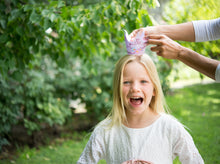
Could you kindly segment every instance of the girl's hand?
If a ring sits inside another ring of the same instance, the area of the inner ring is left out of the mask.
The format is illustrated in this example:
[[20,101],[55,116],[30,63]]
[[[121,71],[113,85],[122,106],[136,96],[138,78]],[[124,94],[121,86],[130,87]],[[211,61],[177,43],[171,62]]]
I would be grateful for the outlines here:
[[152,162],[141,160],[128,160],[130,161],[126,161],[121,164],[154,164]]

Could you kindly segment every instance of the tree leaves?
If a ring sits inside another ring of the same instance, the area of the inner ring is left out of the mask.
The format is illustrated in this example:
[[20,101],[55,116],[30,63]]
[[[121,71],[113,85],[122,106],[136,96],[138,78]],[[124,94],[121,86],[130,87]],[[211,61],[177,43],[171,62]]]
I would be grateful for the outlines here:
[[130,32],[136,28],[142,26],[152,23],[143,4],[149,5],[154,2],[150,2],[135,0],[131,1],[115,0],[111,1],[109,0],[96,3],[89,1],[84,4],[74,3],[75,6],[66,5],[65,1],[55,1],[51,0],[45,1],[40,1],[28,0],[23,3],[15,1],[5,4],[4,1],[0,1],[0,13],[0,86],[0,118],[0,122],[3,128],[0,129],[1,135],[8,134],[11,126],[19,121],[31,132],[40,128],[40,123],[57,124],[63,124],[66,118],[72,114],[66,102],[70,99],[80,98],[85,103],[88,110],[89,116],[96,115],[96,119],[101,119],[106,115],[111,104],[110,100],[112,89],[111,90],[113,64],[125,50],[124,47],[124,37],[122,29],[126,28]]
[[[140,7],[143,7],[142,2],[136,0],[131,2],[129,1],[108,1],[93,5],[89,5],[86,9],[83,5],[75,6],[66,6],[64,1],[50,1],[46,4],[43,2],[35,2],[24,4],[10,4],[10,10],[9,14],[1,13],[4,19],[0,19],[0,23],[2,27],[0,41],[2,47],[6,42],[11,43],[11,49],[9,50],[3,49],[1,53],[1,60],[5,60],[6,57],[4,51],[12,57],[14,56],[16,60],[16,64],[15,67],[20,68],[22,61],[26,66],[30,62],[36,53],[49,54],[56,60],[59,56],[63,56],[64,52],[62,51],[67,48],[70,54],[74,54],[74,56],[79,56],[90,61],[90,56],[97,55],[105,57],[110,55],[116,46],[112,46],[112,43],[117,45],[122,41],[123,36],[119,31],[125,27],[130,31],[143,24],[149,23],[150,19],[146,22],[144,18],[148,14]],[[57,38],[51,35],[47,35],[45,31],[49,28],[52,28],[53,33],[57,33]],[[78,42],[83,49],[79,50]],[[1,6],[5,4],[1,2]],[[18,58],[16,54],[20,54]],[[140,14],[143,14],[141,19]],[[18,59],[22,57],[23,60]],[[32,54],[31,56],[27,54]]]

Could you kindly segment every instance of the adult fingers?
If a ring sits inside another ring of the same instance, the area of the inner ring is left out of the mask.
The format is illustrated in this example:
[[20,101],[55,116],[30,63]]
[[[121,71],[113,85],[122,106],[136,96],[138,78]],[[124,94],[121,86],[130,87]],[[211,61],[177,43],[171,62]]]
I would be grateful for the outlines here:
[[151,39],[161,39],[166,38],[166,36],[162,34],[158,35],[148,35],[148,38]]
[[143,30],[141,29],[137,29],[133,31],[130,35],[131,39],[132,38],[136,37],[137,33]]
[[155,47],[151,47],[151,51],[156,52],[157,55],[159,56],[163,56],[164,52],[163,48],[160,46],[153,46]]
[[148,39],[147,44],[160,45],[162,45],[163,41],[162,43],[162,40],[156,39]]
[[162,50],[161,46],[153,46],[150,48],[152,50],[150,51],[157,52]]
[[165,35],[150,35],[147,37],[148,41],[147,43],[149,44],[160,45],[164,44],[164,41],[168,39],[167,38]]
[[141,29],[137,29],[133,31],[130,35],[131,38],[137,37],[136,36],[139,32],[143,32],[144,31],[145,38],[146,36],[148,39],[148,30],[147,32],[146,28],[139,28]]

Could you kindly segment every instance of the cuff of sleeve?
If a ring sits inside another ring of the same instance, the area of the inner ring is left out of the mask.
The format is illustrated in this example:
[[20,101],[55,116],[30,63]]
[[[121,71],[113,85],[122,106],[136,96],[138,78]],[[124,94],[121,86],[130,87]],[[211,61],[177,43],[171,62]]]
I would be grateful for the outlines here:
[[202,20],[192,21],[195,33],[195,42],[199,42],[215,40],[220,39],[220,34],[219,30],[220,26],[220,18],[216,18],[218,19],[206,20]]
[[208,36],[206,29],[206,22],[208,21],[204,20],[201,20],[197,21],[192,21],[195,32],[195,42],[202,42],[207,40],[207,34]]
[[216,69],[215,75],[215,79],[217,83],[218,81],[220,84],[220,64],[219,64]]

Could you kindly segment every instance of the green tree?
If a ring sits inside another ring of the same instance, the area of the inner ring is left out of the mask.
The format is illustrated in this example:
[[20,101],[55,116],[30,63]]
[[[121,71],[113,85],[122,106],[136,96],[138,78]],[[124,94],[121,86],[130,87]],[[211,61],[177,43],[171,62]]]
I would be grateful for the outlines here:
[[[21,68],[27,65],[31,66],[31,62],[34,58],[35,54],[39,53],[43,55],[49,54],[55,61],[62,65],[65,62],[68,55],[77,56],[86,60],[95,55],[106,57],[110,55],[110,53],[114,51],[114,45],[121,42],[123,38],[121,34],[121,29],[125,28],[130,31],[141,26],[151,25],[151,21],[146,10],[143,8],[143,4],[153,6],[153,1],[129,1],[109,1],[98,3],[94,5],[89,5],[86,7],[81,4],[74,6],[66,6],[64,1],[29,1],[21,2],[17,0],[12,1],[6,0],[0,3],[1,14],[0,21],[0,31],[1,35],[0,39],[1,53],[0,60],[1,66],[0,68],[3,75],[5,75],[9,69],[16,68]],[[49,27],[52,31],[50,33],[46,33]]]
[[[67,117],[71,116],[72,112],[68,106],[69,100],[79,98],[86,103],[86,107],[90,116],[95,114],[98,121],[102,118],[106,112],[106,106],[111,98],[111,78],[114,62],[121,54],[125,52],[124,45],[124,41],[122,29],[127,29],[130,33],[133,29],[153,24],[145,7],[155,7],[157,0],[146,0],[94,1],[95,3],[89,3],[92,1],[61,1],[43,0],[39,1],[29,0],[5,0],[0,2],[0,76],[0,147],[7,143],[7,139],[10,138],[10,130],[12,125],[17,124],[25,125],[30,135],[33,131],[41,129],[45,123],[51,126],[55,124],[64,124]],[[77,62],[81,64],[77,68]],[[80,74],[76,74],[77,70]]]

